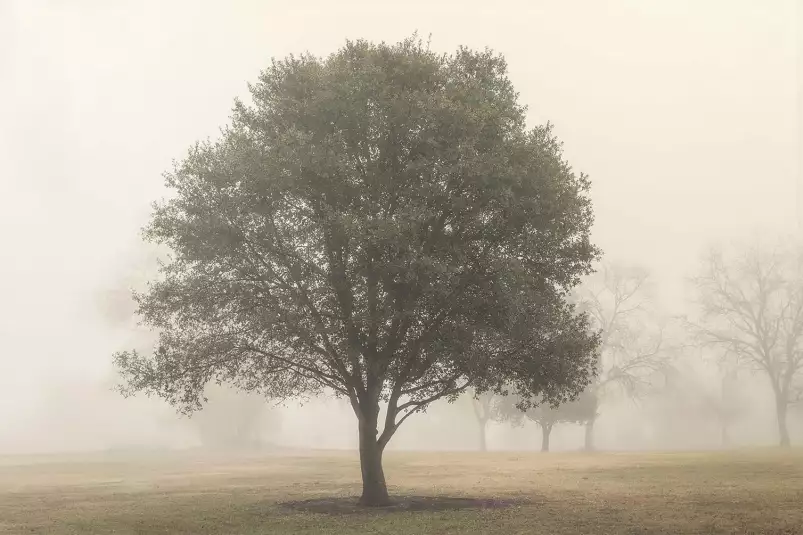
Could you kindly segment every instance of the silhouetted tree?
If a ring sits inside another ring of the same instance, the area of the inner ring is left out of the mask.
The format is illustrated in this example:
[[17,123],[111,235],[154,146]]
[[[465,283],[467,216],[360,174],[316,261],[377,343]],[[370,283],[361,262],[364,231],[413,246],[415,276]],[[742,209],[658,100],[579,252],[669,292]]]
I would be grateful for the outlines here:
[[389,504],[382,462],[383,451],[402,422],[437,399],[454,399],[470,387],[487,392],[510,382],[517,390],[559,401],[583,391],[593,370],[597,338],[588,331],[587,318],[566,303],[565,296],[589,270],[598,253],[588,240],[592,216],[587,177],[573,173],[548,125],[526,130],[524,113],[499,55],[462,48],[452,55],[434,54],[413,37],[395,45],[352,42],[324,60],[308,55],[273,62],[250,88],[254,104],[236,103],[231,124],[218,141],[198,144],[165,180],[173,196],[157,205],[144,237],[169,247],[172,257],[148,291],[136,297],[143,320],[159,333],[159,345],[151,357],[130,351],[116,354],[116,363],[127,376],[127,392],[153,392],[189,412],[199,407],[204,384],[215,378],[278,399],[330,390],[349,399],[358,421],[363,490],[360,504]]
[[803,272],[800,252],[781,247],[770,248],[758,245],[726,251],[722,248],[713,248],[704,258],[701,273],[692,280],[697,292],[697,302],[701,312],[699,320],[688,323],[700,341],[707,346],[718,348],[724,356],[734,357],[742,366],[763,373],[767,378],[774,396],[780,446],[790,446],[790,439],[787,424],[787,407],[801,399],[801,382],[803,371]]

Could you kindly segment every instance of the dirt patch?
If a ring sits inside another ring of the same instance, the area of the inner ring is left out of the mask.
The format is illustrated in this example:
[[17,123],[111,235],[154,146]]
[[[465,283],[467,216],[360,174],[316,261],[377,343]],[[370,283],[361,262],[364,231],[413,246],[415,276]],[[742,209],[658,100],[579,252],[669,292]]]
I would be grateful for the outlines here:
[[507,498],[480,498],[437,496],[393,496],[391,505],[383,507],[367,507],[358,505],[358,497],[342,497],[320,498],[298,501],[285,502],[280,505],[286,508],[299,511],[328,514],[382,513],[412,511],[449,511],[469,509],[498,509],[522,504],[524,500]]

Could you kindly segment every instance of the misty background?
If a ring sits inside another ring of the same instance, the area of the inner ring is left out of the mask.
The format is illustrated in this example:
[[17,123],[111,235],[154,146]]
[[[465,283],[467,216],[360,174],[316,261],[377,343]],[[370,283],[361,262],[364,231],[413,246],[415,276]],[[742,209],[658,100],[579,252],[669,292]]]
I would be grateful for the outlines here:
[[[139,447],[192,448],[200,443],[199,430],[160,400],[125,399],[110,390],[115,382],[110,355],[143,339],[133,321],[108,319],[103,299],[145,267],[148,251],[137,234],[150,213],[150,203],[164,193],[161,174],[198,139],[214,137],[227,120],[232,105],[272,58],[305,51],[326,56],[351,39],[396,42],[416,31],[438,51],[489,47],[506,56],[512,81],[529,110],[530,125],[551,121],[574,169],[590,174],[596,221],[592,237],[607,259],[646,267],[654,280],[659,305],[669,314],[683,314],[688,293],[684,278],[696,270],[701,252],[711,243],[761,234],[799,235],[800,121],[799,35],[802,11],[793,0],[706,0],[622,0],[483,2],[304,2],[292,7],[282,2],[4,0],[0,4],[0,233],[3,247],[0,284],[0,454]],[[266,442],[285,447],[355,448],[356,422],[345,400],[313,399],[301,406],[269,407],[260,428]],[[597,425],[597,446],[602,449],[709,447],[718,445],[718,430],[681,437],[664,435],[654,426],[660,402],[621,399],[607,405]],[[449,405],[441,402],[403,426],[390,448],[477,449],[476,424],[468,398]],[[741,377],[752,407],[733,430],[733,443],[755,445],[776,443],[771,394],[763,376]],[[490,449],[538,449],[537,428],[490,424],[487,441]],[[580,449],[583,428],[562,424],[553,434],[552,449]],[[803,436],[803,417],[794,412],[788,421],[794,438]],[[713,382],[714,373],[701,365],[695,372],[701,382]]]

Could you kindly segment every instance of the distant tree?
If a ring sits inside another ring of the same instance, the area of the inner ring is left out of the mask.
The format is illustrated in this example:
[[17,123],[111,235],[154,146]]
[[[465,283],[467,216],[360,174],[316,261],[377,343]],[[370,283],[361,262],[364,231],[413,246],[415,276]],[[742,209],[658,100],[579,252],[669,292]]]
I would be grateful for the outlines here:
[[668,366],[664,369],[663,376],[666,382],[654,393],[657,411],[651,414],[657,420],[661,429],[672,436],[666,438],[690,438],[684,435],[710,429],[718,429],[720,444],[724,448],[731,444],[730,429],[744,414],[747,401],[738,383],[737,370],[725,362],[718,360],[711,363],[704,361],[704,364],[716,364],[717,374],[713,382],[708,374],[698,367],[687,369]]
[[615,391],[622,392],[631,397],[638,397],[644,393],[664,368],[673,353],[664,338],[664,326],[651,306],[648,273],[641,268],[603,263],[600,269],[577,290],[574,298],[578,301],[580,309],[589,313],[593,326],[601,331],[601,340],[596,375],[588,389],[588,401],[598,404],[590,419],[586,420],[585,439],[585,448],[588,452],[594,449],[594,426],[600,411],[600,405]]
[[189,412],[200,407],[204,385],[216,379],[278,399],[329,390],[348,399],[358,420],[363,493],[359,503],[372,506],[390,503],[382,463],[383,451],[402,422],[437,399],[454,399],[472,386],[482,393],[511,383],[515,390],[561,402],[585,389],[593,370],[598,338],[588,330],[587,319],[566,302],[566,296],[599,255],[588,239],[592,216],[587,177],[573,173],[548,125],[526,130],[524,113],[500,55],[461,48],[453,55],[434,54],[413,37],[395,45],[352,42],[326,59],[305,55],[274,62],[250,88],[254,106],[237,101],[231,123],[217,142],[198,144],[165,180],[173,196],[157,205],[144,237],[169,248],[173,256],[145,293],[136,295],[140,316],[160,337],[151,357],[134,351],[116,354],[115,361],[127,378],[125,391],[154,393]]
[[269,411],[267,402],[262,396],[238,392],[221,385],[212,385],[206,392],[207,402],[203,409],[192,415],[191,420],[198,432],[203,445],[212,450],[251,450],[263,446],[262,432],[269,423],[271,432],[276,433],[279,424],[277,411]]
[[803,400],[800,400],[790,406],[790,411],[792,416],[799,424],[803,424]]
[[[115,272],[112,280],[103,285],[95,297],[97,309],[105,323],[110,327],[137,330],[136,302],[132,298],[132,291],[142,291],[146,289],[148,281],[158,274],[159,266],[160,250],[155,247],[144,247],[140,245],[121,257],[121,264]],[[139,332],[146,336],[150,334]]]
[[498,421],[506,421],[516,425],[522,425],[526,418],[538,425],[542,432],[541,452],[548,452],[550,448],[550,438],[554,425],[561,423],[584,423],[595,418],[598,405],[593,389],[584,392],[574,400],[566,401],[557,405],[552,405],[548,403],[542,403],[523,411],[518,408],[516,396],[495,396],[494,402],[491,406],[494,414],[494,419]]
[[475,391],[470,391],[467,396],[470,402],[478,425],[479,433],[479,447],[480,451],[487,451],[487,427],[490,422],[497,419],[497,410],[496,406],[500,401],[502,397],[489,390],[480,394]]
[[803,372],[803,272],[800,253],[784,247],[769,248],[757,245],[729,250],[715,247],[704,256],[701,271],[692,281],[697,293],[696,303],[699,307],[700,317],[689,322],[689,326],[702,344],[719,350],[722,357],[733,357],[742,367],[762,373],[768,380],[774,396],[780,446],[790,446],[790,439],[787,424],[788,407],[801,399],[801,383]]
[[[204,447],[215,450],[240,450],[253,448],[259,445],[260,426],[270,419],[275,426],[279,413],[275,411],[268,413],[266,398],[259,396],[235,391],[222,385],[208,384],[205,390],[206,402],[203,409],[188,419],[177,420],[175,413],[158,418],[159,424],[185,427],[197,434]],[[168,252],[157,247],[138,245],[123,255],[111,281],[104,286],[96,297],[98,309],[107,326],[129,332],[129,343],[141,351],[151,351],[159,339],[156,334],[138,325],[137,304],[132,297],[132,291],[139,292],[146,290],[148,282],[159,274],[160,259]],[[111,392],[115,384],[109,384],[107,389]]]
[[738,368],[727,362],[720,362],[718,368],[719,372],[719,387],[707,396],[708,406],[718,422],[720,427],[720,439],[722,447],[727,447],[731,445],[730,429],[745,412],[745,401],[743,393],[738,382]]
[[493,392],[487,392],[480,395],[469,395],[474,414],[477,420],[479,431],[479,449],[484,452],[487,451],[487,426],[492,417],[491,410],[491,404],[493,397]]

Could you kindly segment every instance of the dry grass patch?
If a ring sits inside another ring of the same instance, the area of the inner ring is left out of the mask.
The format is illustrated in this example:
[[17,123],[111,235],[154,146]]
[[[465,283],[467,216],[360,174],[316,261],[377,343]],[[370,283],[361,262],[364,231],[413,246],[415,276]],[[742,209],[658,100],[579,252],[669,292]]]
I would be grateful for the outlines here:
[[[575,454],[499,453],[387,453],[386,470],[392,493],[398,496],[424,496],[435,501],[407,500],[387,514],[359,510],[350,505],[360,490],[357,456],[341,454],[227,458],[191,454],[162,456],[92,456],[28,459],[0,458],[0,533],[174,534],[391,533],[579,534],[710,533],[803,534],[803,451],[778,452],[769,450],[720,453]],[[347,509],[350,514],[331,515],[298,504],[314,500]],[[473,505],[504,504],[510,507],[454,508],[468,500],[481,500]],[[453,507],[439,507],[449,497]]]

